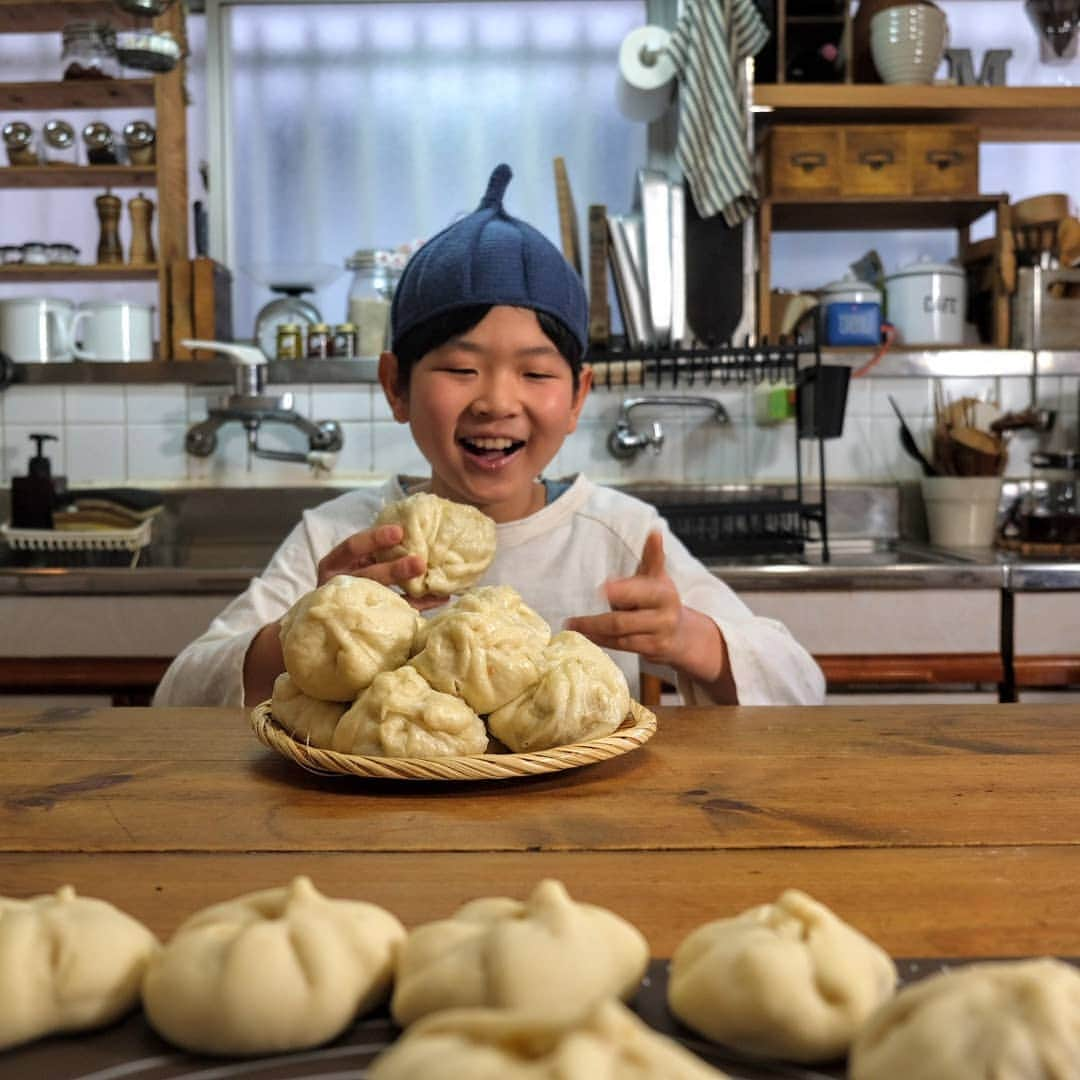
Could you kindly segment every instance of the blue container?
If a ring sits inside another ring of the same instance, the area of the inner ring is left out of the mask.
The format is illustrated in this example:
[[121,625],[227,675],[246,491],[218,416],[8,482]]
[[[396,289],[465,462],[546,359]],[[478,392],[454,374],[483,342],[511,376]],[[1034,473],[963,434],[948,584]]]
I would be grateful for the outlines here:
[[877,346],[881,339],[881,304],[870,302],[830,302],[825,308],[824,343],[833,346]]

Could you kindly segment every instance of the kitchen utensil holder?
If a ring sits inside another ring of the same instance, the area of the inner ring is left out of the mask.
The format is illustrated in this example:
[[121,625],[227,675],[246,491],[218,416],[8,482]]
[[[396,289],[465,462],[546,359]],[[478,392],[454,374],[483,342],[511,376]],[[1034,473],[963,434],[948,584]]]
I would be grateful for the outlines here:
[[[633,349],[611,345],[605,349],[591,348],[588,358],[594,369],[594,386],[609,388],[635,386],[676,387],[794,384],[800,389],[793,445],[795,481],[791,498],[778,498],[774,493],[657,507],[675,533],[699,557],[726,557],[801,554],[815,527],[825,563],[829,561],[824,440],[842,434],[850,367],[822,365],[818,341],[771,344],[767,339],[757,344],[732,344],[666,349]],[[818,469],[816,501],[807,497],[802,470],[801,441],[816,440]]]

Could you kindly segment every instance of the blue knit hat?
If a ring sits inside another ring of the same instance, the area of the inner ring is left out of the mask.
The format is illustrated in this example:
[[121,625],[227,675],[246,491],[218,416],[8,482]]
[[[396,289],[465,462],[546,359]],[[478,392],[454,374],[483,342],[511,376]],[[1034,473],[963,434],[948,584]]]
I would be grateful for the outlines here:
[[455,222],[422,245],[406,265],[394,294],[391,312],[392,346],[394,350],[408,331],[431,318],[456,309],[476,305],[508,305],[545,312],[559,319],[577,340],[584,354],[587,342],[587,301],[581,278],[554,245],[537,229],[505,212],[501,201],[513,173],[506,164],[499,164],[492,173],[478,210]]

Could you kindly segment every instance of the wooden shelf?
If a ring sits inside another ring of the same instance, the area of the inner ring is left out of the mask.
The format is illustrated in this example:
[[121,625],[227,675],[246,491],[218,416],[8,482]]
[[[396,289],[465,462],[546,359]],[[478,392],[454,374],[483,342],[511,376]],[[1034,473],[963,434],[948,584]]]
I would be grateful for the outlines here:
[[0,83],[0,110],[9,111],[27,110],[137,108],[154,106],[154,79],[150,78],[126,79],[66,80],[47,82]]
[[753,90],[755,108],[767,110],[768,122],[799,123],[895,123],[899,122],[973,124],[979,127],[981,140],[991,142],[1065,141],[1080,138],[1080,87],[910,86],[867,84],[828,84],[788,83],[756,85]]
[[31,188],[38,189],[57,188],[152,187],[156,184],[156,170],[154,166],[132,166],[128,165],[110,166],[76,166],[53,164],[54,165],[0,167],[0,188]]
[[154,264],[146,266],[132,266],[125,264],[57,264],[35,265],[14,264],[0,266],[0,282],[111,281],[144,280],[157,280],[158,266]]
[[892,199],[849,197],[815,201],[778,201],[770,198],[773,231],[826,231],[884,229],[952,229],[966,227],[987,213],[997,210],[1000,204],[1009,200],[1007,195],[986,194],[964,198],[929,196],[912,196]]
[[77,21],[109,21],[114,27],[127,28],[145,24],[150,20],[125,13],[111,0],[52,0],[45,2],[38,0],[0,0],[0,33],[40,33],[61,31],[67,23]]

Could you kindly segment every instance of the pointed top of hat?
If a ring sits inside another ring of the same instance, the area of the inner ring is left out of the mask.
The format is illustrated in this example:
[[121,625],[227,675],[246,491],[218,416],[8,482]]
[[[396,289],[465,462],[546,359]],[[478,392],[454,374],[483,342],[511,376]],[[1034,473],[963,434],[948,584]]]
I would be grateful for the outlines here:
[[479,210],[492,209],[499,211],[503,210],[502,201],[507,187],[513,175],[512,171],[506,163],[500,163],[493,171],[489,179],[486,191],[477,209]]

